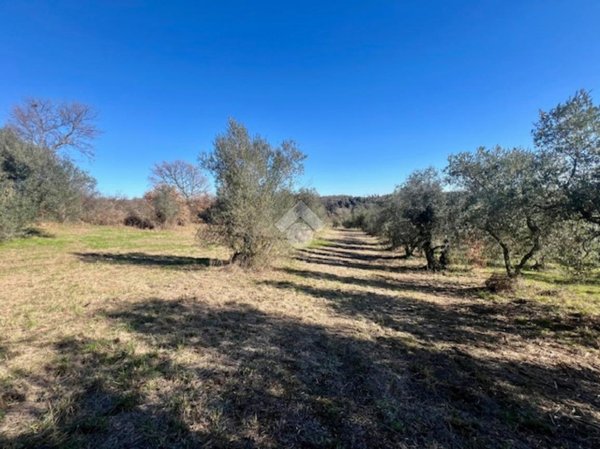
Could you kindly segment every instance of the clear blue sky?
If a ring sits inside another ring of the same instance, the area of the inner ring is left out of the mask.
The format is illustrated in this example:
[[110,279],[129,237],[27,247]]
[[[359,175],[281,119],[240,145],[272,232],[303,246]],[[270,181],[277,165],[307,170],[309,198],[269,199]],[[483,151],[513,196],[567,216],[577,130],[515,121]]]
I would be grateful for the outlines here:
[[157,161],[179,159],[194,161],[200,151],[210,150],[214,136],[224,129],[228,117],[234,117],[273,142],[292,137],[308,156],[303,184],[317,188],[322,193],[372,194],[390,192],[412,169],[444,165],[448,154],[485,145],[531,145],[530,130],[539,108],[548,109],[580,88],[592,89],[596,101],[600,101],[600,0],[396,1],[126,1],[38,1],[0,0],[0,122],[4,121],[11,105],[28,96],[81,101],[93,105],[100,113],[99,124],[105,134],[97,141],[95,161],[83,164],[97,179],[101,193],[139,195],[146,189],[149,169]]

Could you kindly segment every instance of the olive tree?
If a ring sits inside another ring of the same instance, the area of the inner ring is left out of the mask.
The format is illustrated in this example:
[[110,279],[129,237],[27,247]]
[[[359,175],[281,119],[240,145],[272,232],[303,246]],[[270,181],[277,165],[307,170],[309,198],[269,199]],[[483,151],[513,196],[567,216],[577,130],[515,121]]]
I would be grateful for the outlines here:
[[240,123],[230,119],[226,133],[216,137],[213,152],[201,156],[204,167],[214,174],[216,185],[216,203],[211,218],[213,229],[217,231],[217,237],[233,251],[232,261],[244,266],[255,266],[261,263],[267,263],[284,239],[280,231],[274,226],[293,203],[292,189],[298,175],[302,173],[304,156],[292,141],[285,141],[275,148],[260,136],[251,137],[247,129]]
[[579,278],[583,278],[589,275],[596,268],[600,265],[600,226],[583,220],[569,220],[558,224],[553,230],[550,236],[548,246],[545,250],[548,256],[558,263],[561,268],[562,268],[573,277]]
[[540,162],[544,171],[543,178],[553,198],[554,206],[561,209],[568,218],[579,218],[595,224],[600,224],[600,107],[594,105],[589,92],[581,90],[565,102],[558,105],[548,112],[541,111],[533,133],[535,146],[539,149]]
[[383,201],[372,204],[365,212],[362,229],[369,235],[385,238],[384,231],[387,221],[387,217],[385,213],[387,204]]
[[509,278],[518,276],[531,258],[541,249],[545,239],[557,219],[555,209],[548,204],[549,195],[540,180],[538,159],[534,153],[521,149],[504,149],[499,147],[488,149],[482,147],[473,153],[465,152],[450,156],[447,172],[453,184],[464,191],[465,219],[473,226],[483,232],[497,244],[501,249],[506,271]]
[[405,249],[408,257],[417,246],[426,257],[428,269],[433,270],[444,268],[447,261],[448,242],[443,233],[446,207],[442,181],[436,169],[430,168],[429,169],[413,172],[402,185],[397,188],[392,197],[392,221],[390,233],[395,245],[402,245]]

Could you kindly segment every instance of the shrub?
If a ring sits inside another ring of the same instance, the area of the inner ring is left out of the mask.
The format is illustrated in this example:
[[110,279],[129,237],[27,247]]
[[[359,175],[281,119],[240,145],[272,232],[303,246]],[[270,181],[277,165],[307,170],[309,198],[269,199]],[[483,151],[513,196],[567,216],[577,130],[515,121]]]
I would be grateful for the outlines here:
[[10,183],[5,181],[0,181],[0,241],[15,237],[23,233],[27,225],[35,219],[35,207],[30,203],[26,197],[18,194]]
[[148,201],[145,199],[136,198],[138,199],[127,200],[126,205],[126,217],[123,223],[127,226],[136,227],[142,229],[153,229],[157,226],[154,220],[154,212]]
[[203,218],[206,211],[214,204],[214,200],[208,195],[204,195],[192,199],[187,201],[187,207],[189,211],[190,221],[194,223],[199,223],[205,220]]
[[[155,189],[145,194],[143,198],[126,199],[124,198],[104,197],[96,195],[88,195],[83,202],[83,213],[81,218],[84,222],[97,225],[123,225],[135,227],[142,229],[153,229],[157,227],[167,227],[177,225],[184,225],[200,219],[194,217],[187,202],[169,187]],[[203,201],[199,199],[195,206],[200,210],[204,210],[207,199]]]
[[160,185],[145,194],[144,198],[152,212],[152,220],[157,226],[164,227],[170,227],[176,225],[185,225],[191,221],[191,215],[190,210],[186,201],[173,187],[165,185]]
[[94,182],[92,178],[69,161],[60,158],[50,150],[25,143],[9,130],[0,130],[0,188],[2,192],[0,220],[2,228],[0,232],[4,238],[19,234],[32,222],[39,219],[47,219],[63,221],[80,219],[82,211],[83,199],[93,190]]
[[127,226],[135,227],[141,229],[154,229],[155,225],[147,218],[142,217],[134,213],[129,213],[124,220],[123,224]]
[[180,203],[178,200],[176,191],[171,187],[164,185],[159,185],[145,195],[144,198],[149,204],[153,210],[154,220],[159,226],[166,227],[175,224],[176,218],[180,211]]
[[119,225],[124,224],[125,220],[128,215],[126,209],[126,200],[114,198],[110,198],[93,196],[89,196],[84,200],[83,207],[83,213],[81,218],[84,222],[97,225]]
[[495,293],[508,292],[514,291],[517,283],[518,282],[516,278],[505,274],[498,273],[494,273],[485,281],[485,285],[488,290]]

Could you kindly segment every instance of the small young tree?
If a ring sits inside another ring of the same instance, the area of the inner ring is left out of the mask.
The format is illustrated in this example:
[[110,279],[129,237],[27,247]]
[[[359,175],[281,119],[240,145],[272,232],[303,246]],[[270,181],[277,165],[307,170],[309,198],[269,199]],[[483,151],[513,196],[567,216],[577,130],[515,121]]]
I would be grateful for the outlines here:
[[212,212],[211,218],[217,232],[218,239],[233,250],[232,261],[245,266],[253,266],[268,262],[280,243],[284,241],[283,235],[276,229],[275,224],[293,204],[291,191],[296,178],[302,172],[304,156],[292,141],[286,141],[277,147],[273,147],[263,138],[250,136],[246,127],[230,119],[226,133],[216,137],[213,152],[202,157],[204,167],[213,173],[216,183],[217,202]]
[[173,225],[175,223],[183,205],[183,201],[175,188],[167,185],[158,185],[144,196],[153,211],[153,221],[162,227],[167,227]]
[[505,268],[509,278],[518,276],[531,258],[540,250],[556,219],[555,210],[547,204],[548,196],[540,181],[538,161],[535,154],[521,149],[506,150],[499,147],[490,150],[482,147],[474,153],[460,153],[450,157],[447,172],[455,186],[464,189],[465,199],[466,219],[471,225],[487,234],[502,250]]
[[25,142],[50,151],[56,154],[62,150],[75,150],[86,156],[93,156],[92,140],[99,135],[99,131],[95,124],[96,115],[92,108],[87,105],[75,102],[67,103],[55,103],[49,100],[37,98],[28,98],[21,104],[14,107],[11,114],[8,126],[19,138]]

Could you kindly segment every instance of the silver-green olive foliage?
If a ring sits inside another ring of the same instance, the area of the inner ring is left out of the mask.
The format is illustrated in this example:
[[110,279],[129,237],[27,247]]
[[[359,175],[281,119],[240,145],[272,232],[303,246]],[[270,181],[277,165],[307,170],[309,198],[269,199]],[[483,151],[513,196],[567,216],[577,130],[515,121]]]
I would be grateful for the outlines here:
[[501,247],[506,271],[509,276],[518,276],[527,263],[542,247],[544,238],[549,234],[556,216],[554,211],[546,202],[546,193],[539,181],[537,172],[538,165],[536,156],[533,152],[517,148],[505,149],[498,147],[490,149],[482,147],[473,153],[466,152],[450,156],[447,172],[453,184],[465,192],[465,220],[476,228],[485,233]]
[[428,269],[434,270],[441,268],[444,264],[442,255],[441,264],[436,252],[445,250],[444,237],[444,230],[446,219],[446,195],[443,189],[443,183],[437,171],[433,167],[429,169],[413,172],[402,185],[398,187],[392,196],[391,202],[390,213],[398,221],[390,228],[390,236],[403,246],[408,254],[415,248],[419,248],[426,257]]
[[565,102],[558,105],[548,112],[541,112],[533,133],[535,146],[539,151],[540,164],[543,171],[542,177],[549,194],[553,195],[556,206],[561,208],[567,218],[580,218],[595,224],[600,224],[600,107],[594,105],[589,92],[581,90]]
[[217,231],[218,239],[233,250],[233,261],[246,266],[255,266],[263,263],[267,263],[286,238],[275,226],[278,221],[293,204],[292,192],[296,179],[302,172],[305,155],[298,150],[294,142],[285,141],[275,148],[260,136],[251,137],[247,129],[240,123],[230,119],[226,133],[216,137],[213,151],[200,157],[204,167],[213,174],[216,184],[216,205],[211,215],[213,226]]

